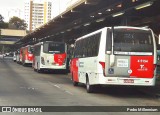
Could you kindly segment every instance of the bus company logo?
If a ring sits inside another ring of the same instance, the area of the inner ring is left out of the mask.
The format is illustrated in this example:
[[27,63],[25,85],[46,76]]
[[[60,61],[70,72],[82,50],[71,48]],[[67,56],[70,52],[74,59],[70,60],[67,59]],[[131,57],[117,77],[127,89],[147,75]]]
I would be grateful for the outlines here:
[[114,69],[113,68],[109,68],[108,70],[108,74],[114,74]]
[[144,67],[144,65],[140,65],[141,69],[145,68]]
[[147,67],[144,66],[146,65],[141,64],[139,69],[137,70],[140,71],[148,71]]

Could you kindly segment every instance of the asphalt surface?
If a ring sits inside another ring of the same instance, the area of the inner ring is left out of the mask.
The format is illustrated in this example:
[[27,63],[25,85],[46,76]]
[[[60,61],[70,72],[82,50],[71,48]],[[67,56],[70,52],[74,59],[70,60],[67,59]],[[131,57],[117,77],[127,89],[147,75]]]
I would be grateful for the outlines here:
[[[114,86],[104,87],[97,87],[95,93],[89,94],[86,92],[85,85],[81,84],[77,87],[73,87],[71,79],[70,74],[63,74],[56,72],[49,73],[45,72],[46,73],[40,73],[34,72],[31,67],[25,67],[15,62],[13,62],[11,58],[5,58],[4,61],[1,57],[0,62],[0,106],[147,106],[160,106],[160,98],[149,93],[144,92],[140,90],[136,87],[124,87],[120,86],[112,87]],[[69,113],[65,112],[59,113],[53,113],[56,114],[61,114],[65,115],[76,114],[74,113]],[[75,113],[80,115],[85,114],[89,114],[95,115],[100,114],[98,113],[88,113],[82,113]],[[151,113],[146,112],[142,112],[138,114],[150,115]],[[114,113],[99,113],[105,115],[113,115]],[[136,113],[116,113],[119,114],[134,114]],[[154,115],[154,114],[158,115],[160,113],[152,113]],[[52,113],[45,113],[48,114],[54,114]]]

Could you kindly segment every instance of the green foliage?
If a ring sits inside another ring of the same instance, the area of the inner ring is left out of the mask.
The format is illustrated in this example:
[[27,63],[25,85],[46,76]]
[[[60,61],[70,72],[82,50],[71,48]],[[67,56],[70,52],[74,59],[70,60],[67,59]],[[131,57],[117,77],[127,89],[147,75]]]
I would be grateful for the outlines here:
[[8,26],[9,24],[5,22],[4,23],[0,23],[0,28],[4,29],[8,28]]
[[2,23],[4,18],[3,17],[0,13],[0,23]]
[[4,19],[2,15],[0,13],[0,28],[4,29],[7,28],[8,28],[8,23],[4,22],[3,19]]
[[15,17],[12,17],[9,21],[9,28],[12,29],[26,30],[27,26],[26,22],[23,20],[19,18],[14,16]]

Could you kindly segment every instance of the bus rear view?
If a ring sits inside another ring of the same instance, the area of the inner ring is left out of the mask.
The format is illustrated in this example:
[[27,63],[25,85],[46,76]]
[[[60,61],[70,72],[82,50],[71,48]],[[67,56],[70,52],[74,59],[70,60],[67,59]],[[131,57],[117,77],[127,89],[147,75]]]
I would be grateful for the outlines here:
[[133,85],[150,86],[154,86],[155,84],[155,77],[156,71],[155,73],[156,63],[156,46],[155,39],[153,35],[153,32],[149,29],[130,27],[116,27],[118,28],[114,28],[108,29],[107,36],[106,44],[105,65],[105,75],[104,75],[107,79],[107,84],[124,85]]
[[28,64],[32,64],[33,62],[33,46],[29,45],[28,45],[24,47],[23,46],[22,53],[22,65],[24,66]]
[[70,62],[72,79],[74,87],[79,84],[77,83],[82,83],[86,84],[87,92],[92,92],[94,88],[94,85],[121,85],[144,86],[155,86],[156,72],[156,45],[154,36],[153,31],[147,28],[134,27],[122,26],[117,27],[106,27],[81,37],[76,40],[75,45],[74,56]]
[[33,68],[39,72],[45,70],[63,70],[64,73],[68,72],[67,71],[66,64],[67,52],[66,54],[67,50],[67,47],[65,43],[59,42],[48,41],[44,42],[41,42],[34,45],[34,53]]

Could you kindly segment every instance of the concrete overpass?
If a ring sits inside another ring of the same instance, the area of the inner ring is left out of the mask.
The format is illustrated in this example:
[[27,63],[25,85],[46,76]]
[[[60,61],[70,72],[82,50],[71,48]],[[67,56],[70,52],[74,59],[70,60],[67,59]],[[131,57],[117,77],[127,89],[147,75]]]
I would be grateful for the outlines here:
[[8,45],[13,44],[17,41],[21,39],[25,36],[27,35],[26,30],[20,30],[6,29],[0,29],[0,44],[4,44]]
[[20,30],[6,29],[0,29],[0,53],[4,53],[8,50],[6,49],[13,49],[16,48],[12,45],[19,40],[21,40],[24,36],[28,35],[27,34],[26,30]]

